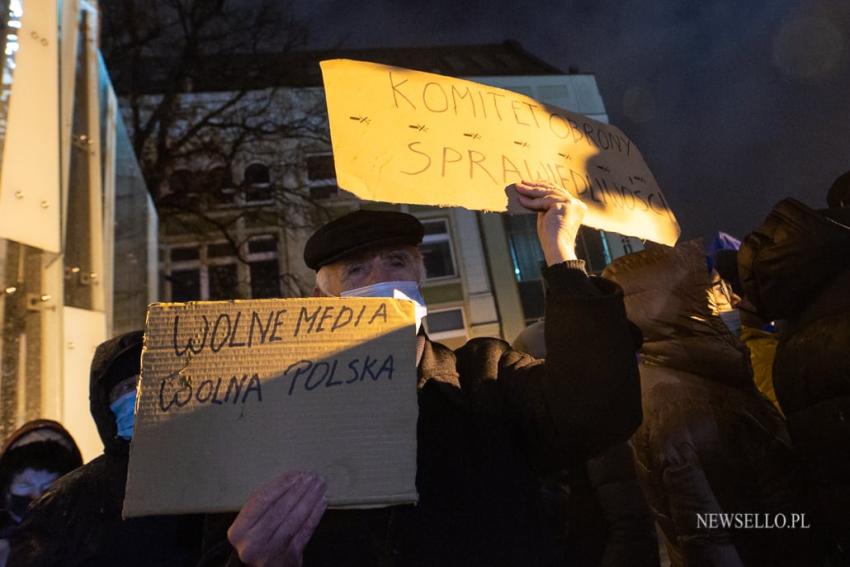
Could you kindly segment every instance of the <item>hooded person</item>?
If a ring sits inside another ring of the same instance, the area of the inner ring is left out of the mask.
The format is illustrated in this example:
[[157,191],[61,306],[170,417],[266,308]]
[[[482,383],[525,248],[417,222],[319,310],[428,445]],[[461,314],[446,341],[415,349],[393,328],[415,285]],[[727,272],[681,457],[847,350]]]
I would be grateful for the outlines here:
[[8,540],[28,514],[29,508],[58,478],[82,465],[82,456],[71,434],[58,422],[45,419],[38,419],[26,423],[8,437],[0,451],[0,519],[0,566],[5,565],[9,545]]
[[[749,566],[817,565],[822,548],[812,530],[752,529],[739,524],[757,517],[782,518],[789,523],[807,512],[800,466],[779,412],[755,389],[748,352],[719,315],[730,307],[722,281],[712,283],[701,241],[690,241],[671,248],[660,246],[614,260],[604,271],[603,276],[623,286],[627,315],[643,332],[644,342],[640,352],[640,375],[644,420],[632,439],[639,479],[659,527],[673,567],[702,565]],[[734,524],[723,528],[717,523],[723,514],[733,514]]]
[[806,467],[822,521],[827,525],[832,537],[832,560],[837,564],[850,564],[850,452],[850,299],[850,210],[844,196],[850,184],[849,172],[837,180],[829,194],[830,209],[817,211],[794,199],[786,199],[776,204],[763,223],[746,238],[738,255],[738,265],[743,287],[757,310],[768,318],[783,320],[773,370],[776,395],[786,417],[789,431]]
[[197,559],[202,525],[199,518],[183,516],[131,518],[125,521],[121,518],[133,421],[136,387],[139,377],[143,334],[139,331],[118,336],[98,346],[91,365],[90,390],[90,410],[104,444],[104,454],[55,483],[33,507],[12,540],[8,567],[143,566],[155,565],[164,567],[193,565]]
[[[575,257],[575,237],[584,213],[584,204],[559,189],[540,183],[517,184],[521,204],[538,213],[538,233],[547,263],[546,338],[549,356],[543,361],[513,350],[507,342],[494,338],[474,338],[456,351],[432,341],[420,330],[417,339],[417,504],[358,510],[326,510],[324,482],[316,472],[279,471],[281,476],[256,490],[237,514],[209,519],[203,565],[346,566],[514,566],[563,565],[563,557],[558,555],[555,526],[547,524],[539,504],[537,475],[566,468],[627,439],[641,421],[634,338],[625,317],[620,289],[613,283],[587,276],[583,263]],[[426,312],[419,288],[424,268],[419,248],[425,229],[414,216],[392,211],[361,211],[347,214],[318,229],[305,246],[305,264],[317,271],[316,295],[406,297],[416,302],[418,319]]]

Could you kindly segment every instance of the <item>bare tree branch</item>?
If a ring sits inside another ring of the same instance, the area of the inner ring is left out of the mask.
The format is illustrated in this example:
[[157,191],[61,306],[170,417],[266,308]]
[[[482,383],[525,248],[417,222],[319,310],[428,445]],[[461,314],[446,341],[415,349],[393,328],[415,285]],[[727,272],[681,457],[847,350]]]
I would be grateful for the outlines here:
[[[329,218],[320,199],[314,199],[298,181],[304,178],[296,155],[281,159],[282,144],[296,142],[318,148],[330,148],[327,126],[323,119],[323,100],[293,99],[290,91],[281,87],[292,70],[281,62],[290,54],[306,45],[309,30],[292,15],[282,1],[267,1],[251,6],[231,0],[105,0],[100,4],[104,20],[102,50],[114,77],[131,128],[132,143],[160,215],[161,225],[177,224],[204,239],[210,234],[232,246],[239,261],[246,262],[244,240],[236,229],[240,220],[253,226],[268,225],[291,231],[310,229],[312,222]],[[232,180],[234,172],[256,161],[270,166],[282,177],[289,172],[287,184],[277,177],[260,188]],[[280,283],[288,290],[309,291],[295,274],[283,274]],[[190,181],[182,194],[169,185],[169,179],[180,172],[189,172]],[[253,206],[249,197],[257,193],[270,197],[264,206]],[[225,90],[203,88],[213,79],[227,86]]]

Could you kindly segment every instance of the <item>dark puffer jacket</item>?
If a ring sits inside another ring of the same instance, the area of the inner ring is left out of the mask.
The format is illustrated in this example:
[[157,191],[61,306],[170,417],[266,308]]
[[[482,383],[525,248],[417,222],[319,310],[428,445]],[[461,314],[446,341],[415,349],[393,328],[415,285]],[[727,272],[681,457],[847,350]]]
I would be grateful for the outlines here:
[[839,553],[850,564],[850,414],[850,209],[813,210],[798,201],[787,199],[777,204],[762,225],[746,238],[739,253],[739,270],[747,293],[759,311],[773,318],[784,319],[786,324],[778,345],[773,371],[776,394],[788,421],[789,432],[806,465],[825,520],[830,526]]
[[819,551],[811,530],[724,529],[710,524],[709,513],[786,514],[790,523],[793,514],[805,514],[798,463],[779,413],[754,387],[748,352],[711,309],[711,287],[701,241],[680,244],[676,249],[658,247],[615,260],[603,275],[623,286],[628,317],[641,328],[644,336],[640,365],[644,421],[632,439],[640,481],[665,540],[672,565],[776,566],[816,564]]
[[115,417],[109,408],[109,391],[118,382],[138,372],[138,361],[141,351],[142,332],[134,332],[117,337],[100,345],[95,354],[91,369],[90,394],[91,411],[105,446],[104,454],[56,482],[44,496],[36,502],[29,516],[12,539],[11,556],[7,567],[112,566],[191,566],[197,561],[202,527],[201,519],[196,517],[152,517],[121,520],[121,514],[127,470],[129,442],[117,436]]

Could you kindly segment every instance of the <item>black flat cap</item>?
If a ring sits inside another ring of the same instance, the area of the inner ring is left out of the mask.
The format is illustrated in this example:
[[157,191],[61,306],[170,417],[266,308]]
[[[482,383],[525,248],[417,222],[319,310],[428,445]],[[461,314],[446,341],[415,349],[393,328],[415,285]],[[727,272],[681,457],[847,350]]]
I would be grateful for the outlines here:
[[304,259],[307,266],[314,270],[354,253],[372,248],[410,245],[415,246],[421,243],[424,233],[424,227],[416,218],[408,214],[390,211],[375,211],[359,210],[343,216],[320,227],[307,241],[304,252]]

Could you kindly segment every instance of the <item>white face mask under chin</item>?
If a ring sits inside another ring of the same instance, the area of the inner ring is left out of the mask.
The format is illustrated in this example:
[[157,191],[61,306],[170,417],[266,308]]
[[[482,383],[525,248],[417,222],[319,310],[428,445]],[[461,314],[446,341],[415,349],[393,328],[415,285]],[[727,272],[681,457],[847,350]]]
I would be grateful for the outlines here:
[[427,314],[427,308],[423,297],[419,288],[418,282],[412,281],[389,281],[345,291],[340,294],[341,297],[382,297],[409,300],[413,302],[415,307],[416,331],[418,333],[421,327],[421,322]]

